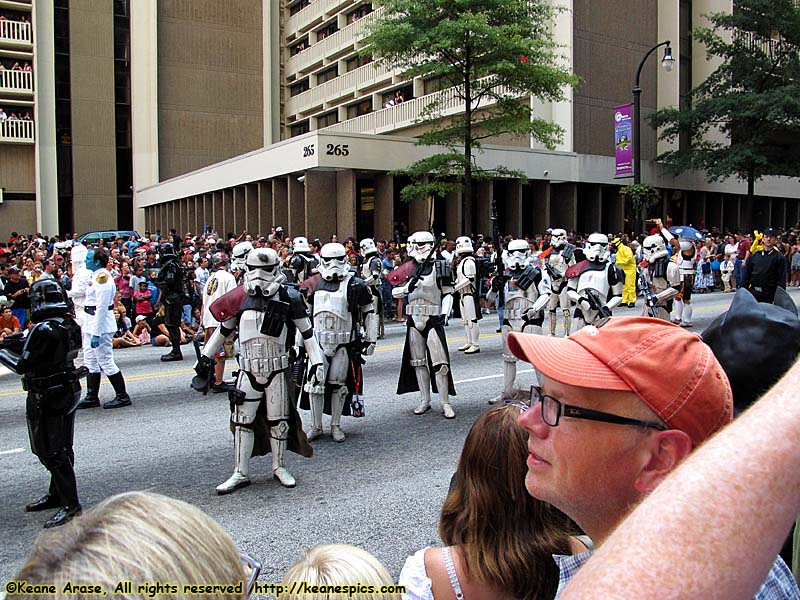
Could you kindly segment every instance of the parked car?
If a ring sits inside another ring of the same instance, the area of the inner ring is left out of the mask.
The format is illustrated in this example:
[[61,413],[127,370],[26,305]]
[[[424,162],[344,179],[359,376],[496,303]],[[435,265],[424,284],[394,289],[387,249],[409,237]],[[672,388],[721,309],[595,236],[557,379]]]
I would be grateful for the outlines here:
[[102,239],[106,242],[110,242],[119,237],[127,241],[131,236],[135,236],[137,240],[141,237],[137,231],[129,230],[103,230],[99,231],[89,232],[78,237],[78,241],[85,245],[97,244],[98,240]]

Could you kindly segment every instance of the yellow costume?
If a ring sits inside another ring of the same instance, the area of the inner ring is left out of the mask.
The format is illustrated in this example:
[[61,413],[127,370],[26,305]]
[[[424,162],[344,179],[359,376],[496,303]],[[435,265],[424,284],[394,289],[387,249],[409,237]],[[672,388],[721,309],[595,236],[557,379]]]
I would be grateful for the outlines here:
[[616,265],[625,273],[625,281],[622,296],[622,304],[635,304],[636,300],[636,264],[632,250],[627,246],[621,243],[620,238],[614,238],[613,243],[616,249]]
[[764,246],[762,242],[763,234],[758,231],[759,230],[754,230],[754,240],[750,248],[750,255],[754,254],[759,251],[764,249]]

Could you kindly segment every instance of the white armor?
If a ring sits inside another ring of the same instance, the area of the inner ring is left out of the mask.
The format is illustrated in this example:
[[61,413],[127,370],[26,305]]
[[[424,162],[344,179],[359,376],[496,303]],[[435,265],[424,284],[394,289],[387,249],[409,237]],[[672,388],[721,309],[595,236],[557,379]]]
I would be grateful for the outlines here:
[[[502,330],[504,370],[504,393],[490,402],[512,397],[516,373],[516,358],[508,347],[508,335],[511,331],[538,334],[543,334],[542,324],[544,319],[543,310],[547,305],[552,295],[550,280],[546,273],[530,264],[531,260],[528,243],[524,240],[512,240],[508,246],[508,253],[504,260],[506,268],[503,278],[505,306]],[[486,298],[492,302],[496,292],[490,291]]]
[[242,241],[235,245],[232,251],[232,263],[231,270],[236,273],[241,273],[246,271],[246,261],[247,257],[254,247],[252,243],[248,241]]
[[693,241],[686,239],[679,239],[679,244],[680,250],[677,255],[677,265],[680,272],[682,287],[680,294],[681,297],[675,301],[675,315],[671,321],[685,327],[692,327],[692,321],[693,307],[691,301],[692,289],[694,285],[695,273],[695,260],[697,252],[696,247]]
[[[114,360],[112,344],[113,335],[117,330],[117,324],[113,312],[114,299],[116,292],[116,286],[110,272],[103,267],[94,272],[89,271],[90,277],[89,284],[86,289],[84,321],[82,331],[82,344],[84,351],[84,365],[89,369],[90,373],[98,373],[103,372],[108,376],[112,376],[120,371]],[[93,336],[100,338],[100,344],[96,347],[91,349],[91,340]]]
[[621,303],[624,280],[624,275],[620,269],[608,261],[609,256],[608,239],[606,235],[599,233],[593,233],[588,237],[584,252],[587,258],[587,264],[580,274],[570,279],[568,283],[568,296],[577,304],[572,321],[572,329],[573,333],[603,316],[611,316],[611,310]]
[[[367,347],[349,350],[371,355],[374,351],[377,335],[377,315],[373,312],[372,295],[365,283],[359,279],[355,279],[345,268],[348,263],[344,247],[336,242],[323,245],[321,252],[321,270],[324,280],[317,285],[312,294],[314,333],[327,360],[327,373],[324,381],[316,384],[308,383],[303,388],[309,395],[312,417],[312,426],[307,435],[310,441],[322,436],[322,419],[326,384],[331,390],[331,433],[334,440],[340,443],[346,439],[340,425],[344,404],[349,393],[347,385],[348,370],[351,364],[348,347],[354,340],[357,328],[363,326],[365,330]],[[349,306],[349,286],[356,286],[352,297],[361,300],[357,310],[359,322],[353,323],[353,307]]]
[[472,241],[469,237],[463,236],[456,239],[456,279],[454,289],[459,295],[460,312],[466,335],[466,342],[457,349],[467,354],[480,353],[479,340],[480,329],[478,323],[480,309],[478,305],[476,296],[477,288],[477,267],[475,259],[472,255],[473,251]]
[[[287,383],[289,362],[286,324],[290,319],[302,334],[304,346],[309,358],[309,376],[312,381],[319,382],[324,380],[323,357],[313,333],[305,306],[298,297],[294,302],[283,285],[284,278],[279,269],[279,259],[275,250],[258,248],[251,251],[247,256],[244,289],[253,300],[249,309],[247,299],[238,314],[224,321],[203,347],[202,356],[212,361],[228,336],[236,330],[238,336],[240,368],[235,391],[230,392],[234,407],[231,420],[234,427],[235,467],[233,475],[216,489],[219,494],[226,494],[249,484],[249,462],[254,446],[253,426],[261,399],[265,399],[266,416],[270,424],[269,431],[273,475],[285,487],[295,487],[296,481],[285,467],[285,456],[288,442],[292,407]],[[290,307],[277,319],[272,310],[273,305]],[[264,333],[265,319],[270,319],[266,325],[272,336]]]
[[[655,296],[658,318],[669,321],[670,317],[671,301],[679,292],[681,281],[680,269],[676,264],[670,261],[663,236],[658,233],[647,237],[643,242],[643,256],[649,265],[643,270],[648,285]],[[643,308],[643,316],[652,316],[651,308],[647,303]]]
[[73,273],[71,289],[67,293],[74,305],[76,322],[83,328],[85,319],[84,307],[86,303],[86,293],[92,277],[92,271],[85,266],[85,262],[88,251],[86,247],[81,244],[73,245],[70,256]]
[[382,339],[384,335],[384,313],[381,294],[381,277],[383,266],[376,246],[374,242],[371,238],[366,238],[360,242],[361,255],[364,259],[360,269],[360,276],[369,287],[373,298],[372,305],[374,314],[377,316],[378,324],[378,339]]
[[[443,342],[443,320],[451,311],[453,290],[449,280],[449,267],[446,262],[433,260],[435,238],[430,232],[421,231],[410,235],[408,242],[408,253],[417,264],[417,268],[407,282],[393,289],[392,293],[395,298],[408,297],[405,309],[408,320],[406,344],[411,366],[414,370],[418,388],[423,398],[413,412],[419,415],[428,411],[431,406],[431,372],[434,375],[444,416],[449,419],[455,417],[449,398],[450,375],[449,356]],[[434,316],[439,322],[429,322]],[[428,365],[428,354],[433,364]]]
[[310,277],[317,266],[317,262],[315,258],[310,255],[310,247],[307,238],[303,237],[296,237],[293,241],[293,251],[288,266],[291,271],[294,275],[294,282],[301,284]]
[[552,292],[548,304],[550,335],[555,336],[557,321],[557,309],[561,307],[565,332],[565,336],[569,336],[571,320],[570,310],[572,303],[567,293],[567,279],[565,275],[568,268],[575,263],[575,246],[567,242],[567,232],[563,229],[554,229],[551,235],[551,249],[544,259],[543,269],[547,274],[550,281]]

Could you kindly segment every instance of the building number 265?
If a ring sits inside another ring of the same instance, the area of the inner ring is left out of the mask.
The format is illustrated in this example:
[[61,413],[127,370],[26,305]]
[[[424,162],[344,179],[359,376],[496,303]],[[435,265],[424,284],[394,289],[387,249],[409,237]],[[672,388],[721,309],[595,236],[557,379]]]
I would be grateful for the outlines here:
[[346,144],[331,144],[327,144],[327,148],[326,155],[345,156],[349,156],[349,146]]

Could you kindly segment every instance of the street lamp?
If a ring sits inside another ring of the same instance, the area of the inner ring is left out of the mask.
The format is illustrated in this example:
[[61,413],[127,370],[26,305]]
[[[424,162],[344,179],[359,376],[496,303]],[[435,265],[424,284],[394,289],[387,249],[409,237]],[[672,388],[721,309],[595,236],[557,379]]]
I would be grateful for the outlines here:
[[668,40],[658,44],[649,50],[642,59],[637,69],[635,81],[635,86],[633,90],[634,98],[634,117],[633,140],[633,168],[634,184],[641,184],[641,147],[640,124],[640,99],[641,93],[640,82],[640,78],[643,67],[648,57],[661,46],[665,46],[664,55],[661,62],[662,66],[666,72],[671,72],[675,61],[672,55],[671,42]]

